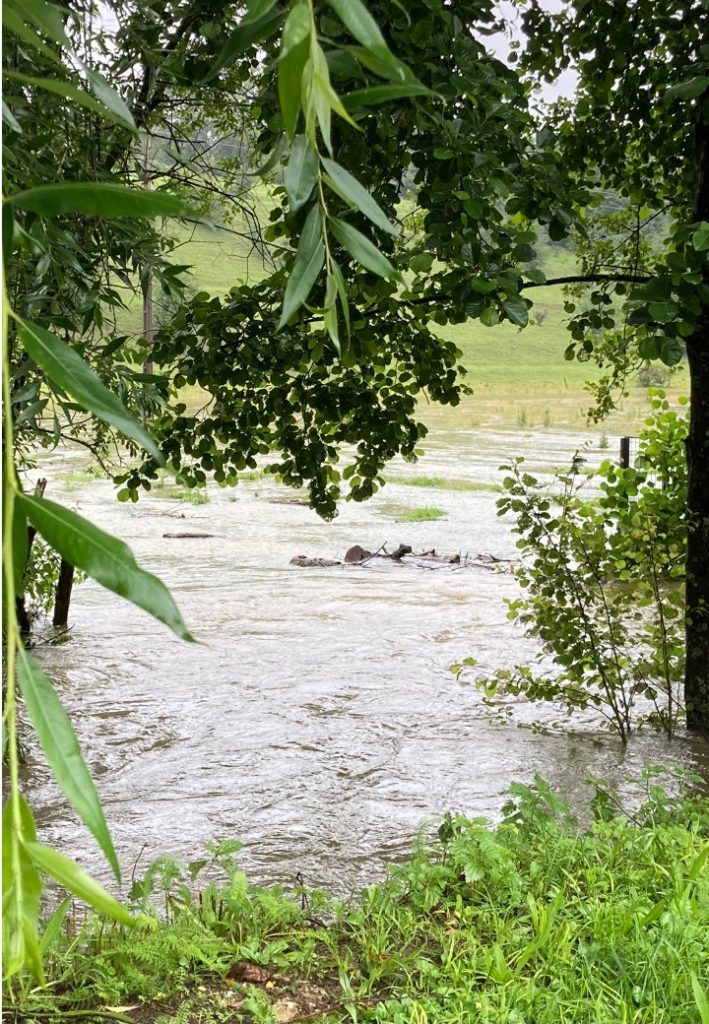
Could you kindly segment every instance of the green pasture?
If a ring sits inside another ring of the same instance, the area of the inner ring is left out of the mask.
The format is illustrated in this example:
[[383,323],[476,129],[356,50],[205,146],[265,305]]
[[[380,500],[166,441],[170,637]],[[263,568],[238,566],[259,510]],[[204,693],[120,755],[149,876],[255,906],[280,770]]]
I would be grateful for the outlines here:
[[[466,382],[474,392],[453,409],[422,403],[422,418],[435,430],[489,426],[518,430],[559,429],[585,429],[592,396],[584,390],[586,382],[598,378],[601,371],[593,364],[566,360],[563,355],[570,341],[565,322],[563,287],[531,287],[525,294],[533,301],[528,328],[520,329],[507,321],[489,328],[476,321],[434,328],[442,336],[454,342],[462,352],[461,363],[467,370]],[[273,257],[258,239],[261,227],[267,223],[272,197],[263,185],[251,192],[255,215],[237,215],[227,227],[173,225],[175,244],[170,258],[177,263],[191,266],[185,277],[191,290],[204,290],[215,295],[225,295],[233,285],[261,280],[273,267]],[[645,389],[634,381],[629,396],[603,426],[611,432],[626,433],[638,430],[646,413]],[[549,278],[572,275],[576,268],[574,254],[562,245],[541,242],[538,248],[538,261]],[[126,297],[127,308],[118,314],[115,325],[119,331],[142,332],[142,300],[138,288]],[[684,366],[672,376],[670,391],[674,394],[687,393],[688,377]],[[161,296],[154,296],[156,321],[160,319]]]

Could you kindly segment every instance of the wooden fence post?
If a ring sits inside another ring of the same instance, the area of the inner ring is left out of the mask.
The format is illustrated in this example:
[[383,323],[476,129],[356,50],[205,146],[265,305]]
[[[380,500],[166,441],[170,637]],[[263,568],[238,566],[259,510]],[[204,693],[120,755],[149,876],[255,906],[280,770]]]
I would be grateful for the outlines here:
[[625,436],[620,438],[620,467],[624,469],[630,468],[630,445],[631,437]]

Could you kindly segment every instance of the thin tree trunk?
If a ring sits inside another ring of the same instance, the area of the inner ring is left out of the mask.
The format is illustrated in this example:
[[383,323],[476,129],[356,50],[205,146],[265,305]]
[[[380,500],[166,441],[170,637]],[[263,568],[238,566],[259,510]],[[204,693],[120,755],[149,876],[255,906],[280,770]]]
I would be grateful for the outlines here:
[[[25,593],[16,594],[16,613],[21,635],[25,638],[29,638],[31,631],[31,624],[25,602]],[[25,573],[30,560],[32,547],[36,533],[36,529],[32,526],[28,526],[27,531],[27,546],[23,576]],[[41,478],[36,482],[34,493],[35,497],[41,498],[44,494],[47,482],[46,478]]]
[[74,577],[74,566],[62,559],[60,567],[60,572],[55,594],[55,602],[53,618],[53,623],[55,627],[65,628],[68,624],[69,610]]
[[[153,296],[153,284],[152,275],[148,269],[145,287],[143,305],[143,334],[146,340],[149,350],[152,351],[154,339]],[[143,372],[147,374],[153,374],[153,364],[152,359],[148,358],[143,365]]]
[[[150,353],[152,351],[154,336],[153,291],[153,282],[151,269],[147,267],[144,272],[146,276],[144,284],[143,311],[143,333]],[[148,173],[151,149],[151,135],[146,131],[143,165],[144,181],[144,188],[149,189]],[[153,362],[149,355],[143,365],[143,372],[147,374],[153,374]]]
[[[688,472],[686,589],[686,653],[685,700],[688,729],[709,734],[709,304],[705,302],[696,329],[686,342],[691,384],[689,430],[686,445]],[[695,168],[694,222],[709,221],[709,123],[700,112],[696,137]],[[704,265],[704,286],[709,288],[709,268]]]

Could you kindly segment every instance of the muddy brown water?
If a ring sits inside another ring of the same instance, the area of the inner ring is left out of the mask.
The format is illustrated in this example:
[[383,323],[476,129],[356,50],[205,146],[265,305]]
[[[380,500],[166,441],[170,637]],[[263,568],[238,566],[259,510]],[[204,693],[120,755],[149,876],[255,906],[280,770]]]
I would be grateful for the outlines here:
[[[561,729],[538,732],[528,726],[534,719],[560,717],[518,704],[513,725],[494,722],[474,687],[453,678],[449,665],[473,654],[481,673],[532,658],[537,650],[506,617],[505,600],[518,592],[510,575],[466,568],[424,568],[377,561],[366,566],[298,568],[288,564],[294,554],[340,559],[352,543],[374,550],[383,544],[511,558],[516,554],[511,527],[496,516],[494,492],[438,490],[390,483],[367,505],[344,504],[337,520],[324,524],[309,508],[273,502],[294,493],[259,479],[228,490],[209,487],[209,504],[193,505],[153,493],[134,505],[119,505],[109,484],[94,480],[69,489],[66,472],[81,464],[80,452],[44,459],[39,468],[51,481],[47,492],[129,543],[140,563],[167,582],[199,644],[186,645],[143,613],[88,581],[76,590],[71,611],[72,642],[36,650],[61,692],[100,790],[125,876],[160,854],[189,859],[200,854],[206,841],[232,837],[244,843],[240,861],[254,881],[293,883],[299,873],[306,883],[343,893],[382,876],[386,864],[402,858],[418,836],[449,810],[496,818],[512,780],[531,781],[537,772],[576,806],[588,798],[587,776],[599,776],[637,799],[639,774],[646,764],[678,764],[708,776],[708,748],[696,740],[639,735],[625,748],[594,721],[581,722],[573,735]],[[500,481],[499,463],[519,452],[532,468],[563,463],[586,438],[553,432],[522,436],[502,432],[459,430],[438,433],[418,466],[394,465],[391,474],[441,476],[492,484]],[[23,778],[44,839],[57,844],[107,881],[108,875],[97,847],[63,800],[32,745]],[[390,506],[441,507],[446,515],[436,522],[397,522]],[[165,532],[214,532],[212,539],[170,539]],[[591,463],[609,455],[596,442],[588,451]]]

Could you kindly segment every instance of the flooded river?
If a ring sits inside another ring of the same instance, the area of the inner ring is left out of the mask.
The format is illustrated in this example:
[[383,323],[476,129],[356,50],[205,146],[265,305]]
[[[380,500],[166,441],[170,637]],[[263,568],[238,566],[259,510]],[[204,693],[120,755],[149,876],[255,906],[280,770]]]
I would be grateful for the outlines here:
[[[630,793],[644,764],[676,762],[707,775],[709,756],[700,743],[679,737],[672,744],[651,735],[637,737],[625,751],[616,739],[589,725],[577,736],[496,723],[473,686],[455,680],[449,665],[472,654],[483,672],[533,657],[536,649],[507,619],[504,599],[517,594],[512,576],[482,569],[371,562],[366,566],[301,568],[288,564],[294,554],[340,559],[353,543],[372,550],[405,542],[417,550],[513,558],[516,549],[509,525],[497,519],[493,490],[457,491],[389,484],[367,505],[345,504],[335,522],[324,523],[306,507],[277,503],[294,493],[258,479],[229,490],[210,487],[208,504],[194,505],[154,493],[129,506],[115,503],[113,487],[102,481],[68,482],[67,470],[81,462],[78,452],[40,464],[50,481],[47,496],[62,501],[129,543],[140,563],[168,583],[198,644],[184,644],[148,616],[88,581],[74,592],[71,643],[36,650],[63,695],[100,791],[125,875],[159,854],[193,858],[209,839],[234,838],[244,843],[241,862],[254,881],[293,883],[298,872],[307,883],[344,893],[381,876],[385,865],[405,855],[422,826],[431,826],[448,810],[495,817],[510,782],[542,774],[557,791],[576,804],[587,797],[586,776],[601,776]],[[527,437],[501,432],[462,430],[435,434],[418,466],[393,465],[391,475],[425,474],[492,485],[500,480],[499,463],[517,453],[527,455],[531,470],[562,464],[585,438],[550,431]],[[24,779],[43,835],[107,879],[99,850],[63,801],[36,751],[31,750]],[[433,522],[397,522],[403,507],[439,506],[445,517]],[[209,532],[214,538],[166,539],[167,532]],[[520,706],[518,718],[529,723],[539,715]],[[594,444],[591,462],[606,455]]]

